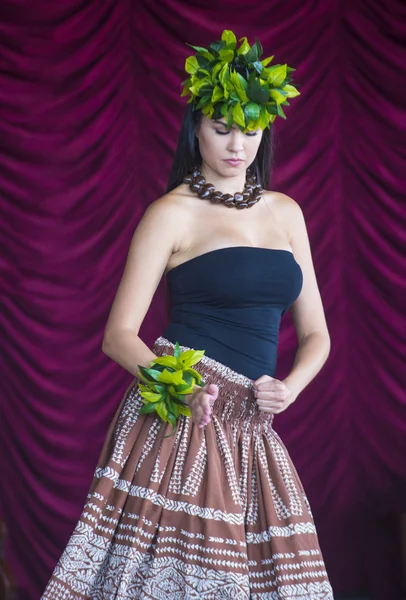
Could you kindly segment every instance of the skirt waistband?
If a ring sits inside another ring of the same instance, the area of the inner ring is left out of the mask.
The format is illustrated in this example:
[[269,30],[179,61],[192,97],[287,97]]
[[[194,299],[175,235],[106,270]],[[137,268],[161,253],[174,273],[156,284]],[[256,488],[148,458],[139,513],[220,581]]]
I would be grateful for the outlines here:
[[[204,355],[200,361],[193,367],[201,374],[205,383],[213,383],[219,385],[219,395],[212,407],[213,414],[225,423],[236,424],[245,429],[267,429],[272,425],[273,415],[259,410],[254,393],[253,380],[235,371],[213,358]],[[175,344],[160,335],[153,344],[153,351],[159,356],[174,353]],[[181,351],[190,350],[188,346],[180,346]]]

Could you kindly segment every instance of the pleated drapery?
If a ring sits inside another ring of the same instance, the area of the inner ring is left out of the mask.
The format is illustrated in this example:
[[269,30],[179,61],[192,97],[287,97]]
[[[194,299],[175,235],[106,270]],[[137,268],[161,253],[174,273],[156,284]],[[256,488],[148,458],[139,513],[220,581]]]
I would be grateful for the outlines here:
[[[400,600],[402,591],[397,520],[406,510],[406,407],[404,374],[404,230],[406,6],[400,1],[246,2],[185,0],[25,2],[3,0],[0,6],[0,194],[2,217],[1,285],[2,289],[2,508],[9,529],[7,556],[20,585],[20,600],[38,600],[80,514],[109,423],[131,377],[101,353],[102,334],[121,275],[131,236],[145,208],[165,190],[185,102],[180,97],[184,60],[191,52],[184,42],[203,46],[220,37],[226,27],[253,42],[257,35],[267,56],[296,67],[295,78],[302,94],[286,108],[287,120],[276,120],[276,165],[272,187],[293,197],[303,207],[332,340],[332,352],[322,372],[287,412],[275,419],[275,428],[287,445],[308,493],[335,593],[360,590],[379,600]],[[140,334],[150,344],[166,325],[165,287],[161,283]],[[287,316],[281,331],[279,375],[284,376],[292,363],[296,342],[294,327]]]

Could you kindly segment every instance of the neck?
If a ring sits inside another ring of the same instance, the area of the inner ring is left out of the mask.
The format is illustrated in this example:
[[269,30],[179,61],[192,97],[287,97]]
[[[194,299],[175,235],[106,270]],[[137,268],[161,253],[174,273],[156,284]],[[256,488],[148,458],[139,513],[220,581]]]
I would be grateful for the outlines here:
[[214,185],[217,191],[233,195],[243,190],[246,180],[246,171],[244,171],[232,176],[226,177],[220,175],[215,171],[210,168],[207,164],[203,163],[200,168],[200,172],[206,180],[206,182]]

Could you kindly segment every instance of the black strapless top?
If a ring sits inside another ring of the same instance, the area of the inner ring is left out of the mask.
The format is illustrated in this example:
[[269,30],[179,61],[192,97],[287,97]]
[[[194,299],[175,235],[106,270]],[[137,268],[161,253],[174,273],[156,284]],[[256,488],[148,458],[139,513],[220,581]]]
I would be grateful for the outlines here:
[[301,291],[303,280],[301,268],[289,250],[272,249],[244,246],[234,246],[214,250],[193,258],[170,270],[166,275],[172,304],[170,322],[163,334],[170,342],[205,351],[206,355],[226,365],[232,369],[254,380],[265,374],[275,376],[279,328],[281,317],[296,299]]

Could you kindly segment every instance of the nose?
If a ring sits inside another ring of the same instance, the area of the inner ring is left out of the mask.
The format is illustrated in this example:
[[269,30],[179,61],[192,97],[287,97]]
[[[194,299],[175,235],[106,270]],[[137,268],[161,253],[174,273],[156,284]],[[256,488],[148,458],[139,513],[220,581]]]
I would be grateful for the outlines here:
[[232,129],[228,138],[228,143],[227,148],[229,152],[236,153],[242,152],[244,147],[243,143],[244,139],[244,134],[238,129]]

